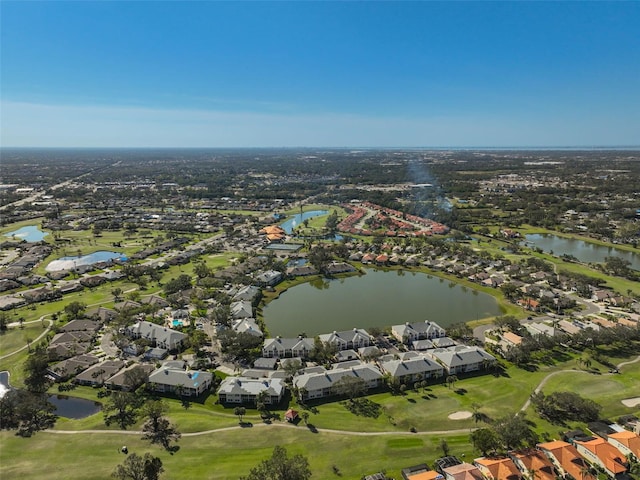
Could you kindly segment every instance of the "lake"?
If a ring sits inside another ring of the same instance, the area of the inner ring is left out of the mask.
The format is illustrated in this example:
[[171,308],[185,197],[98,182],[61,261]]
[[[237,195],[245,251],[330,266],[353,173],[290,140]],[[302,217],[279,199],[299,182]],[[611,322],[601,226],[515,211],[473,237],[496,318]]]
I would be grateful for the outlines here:
[[265,324],[271,336],[295,336],[303,332],[310,336],[355,328],[384,327],[402,323],[428,320],[436,322],[444,327],[457,323],[498,315],[502,313],[495,299],[489,295],[475,291],[443,279],[416,272],[367,269],[366,275],[335,279],[322,279],[293,287],[265,306],[263,312]]
[[17,230],[4,234],[5,237],[9,237],[14,238],[17,240],[24,240],[28,242],[38,242],[43,240],[48,233],[42,231],[36,226],[26,226]]
[[128,258],[121,253],[108,251],[98,251],[91,254],[80,256],[67,256],[53,261],[48,264],[45,270],[50,271],[72,270],[78,266],[91,265],[97,263],[118,259],[119,260],[126,261]]
[[301,214],[297,214],[291,217],[287,220],[279,225],[287,234],[291,234],[294,228],[304,222],[304,220],[319,216],[328,214],[328,210],[310,210]]
[[62,417],[77,419],[81,419],[97,413],[101,410],[101,404],[97,402],[75,397],[70,397],[66,395],[49,395],[48,400],[56,407],[55,414]]
[[544,251],[548,252],[553,251],[553,255],[560,256],[564,254],[575,256],[580,262],[587,263],[601,263],[605,261],[605,257],[612,256],[619,257],[631,262],[631,269],[640,270],[640,253],[629,252],[611,247],[603,246],[575,239],[561,237],[551,234],[527,234],[526,239],[527,243],[540,248]]

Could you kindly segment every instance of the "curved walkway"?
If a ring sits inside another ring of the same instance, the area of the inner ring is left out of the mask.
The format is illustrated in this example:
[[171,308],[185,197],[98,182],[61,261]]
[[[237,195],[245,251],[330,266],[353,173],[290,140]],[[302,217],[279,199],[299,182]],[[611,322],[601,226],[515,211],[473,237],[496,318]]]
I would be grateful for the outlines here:
[[[416,432],[417,433],[401,431],[363,432],[330,429],[316,428],[312,433],[326,433],[339,435],[356,436],[413,436],[436,435],[465,434],[477,429],[473,427],[470,428]],[[183,433],[181,437],[193,437],[228,431],[239,430],[250,430],[254,428],[263,428],[267,427],[300,429],[304,430],[305,426],[298,426],[285,423],[258,423],[256,424],[240,425],[196,432]],[[143,431],[111,430],[52,430],[50,429],[43,432],[64,435],[87,434],[112,434],[141,435]],[[550,373],[542,379],[534,391],[536,393],[540,391],[548,381],[548,380],[557,375],[565,373],[589,373],[591,372],[570,369],[566,369]],[[618,369],[626,365],[640,362],[640,355],[633,360],[622,362],[616,366]],[[530,405],[531,402],[529,398],[519,411],[525,411]]]
[[[544,377],[538,385],[534,390],[533,393],[539,393],[544,386],[548,380],[557,375],[565,373],[581,373],[590,374],[591,372],[582,370],[566,369],[553,372]],[[616,367],[618,369],[622,368],[623,366],[635,363],[640,362],[640,355],[632,360],[619,363]],[[522,412],[526,410],[531,404],[531,399],[529,398],[520,410]],[[614,375],[611,373],[606,373],[603,375]]]
[[[475,428],[417,432],[389,431],[375,432],[363,432],[331,429],[315,428],[314,433],[324,433],[353,436],[387,436],[406,435],[410,436],[427,435],[464,434],[469,432]],[[304,431],[305,429],[311,432],[311,429],[303,425],[298,426],[285,423],[256,423],[258,424],[239,425],[208,430],[181,434],[182,437],[193,437],[228,431],[241,430],[250,430],[254,428],[265,428],[267,427],[296,429]],[[86,434],[111,434],[142,435],[143,431],[113,430],[56,430],[49,429],[44,432],[63,435]]]
[[[49,325],[38,337],[31,341],[31,343],[37,342],[45,336],[51,329],[53,325],[53,321],[50,319],[48,319]],[[22,351],[30,347],[26,345],[14,351],[4,355],[0,356],[0,361]],[[27,323],[42,322],[49,314],[40,317],[40,319],[28,322],[24,322]]]

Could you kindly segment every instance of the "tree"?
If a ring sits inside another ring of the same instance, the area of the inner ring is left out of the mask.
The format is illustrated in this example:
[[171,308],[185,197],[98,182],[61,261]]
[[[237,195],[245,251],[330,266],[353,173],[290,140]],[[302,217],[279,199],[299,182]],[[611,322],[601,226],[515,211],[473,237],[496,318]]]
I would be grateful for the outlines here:
[[242,418],[246,413],[246,408],[244,407],[239,406],[234,408],[234,414],[239,417],[239,422],[242,423]]
[[189,335],[189,342],[194,350],[196,355],[197,356],[201,356],[201,350],[210,340],[209,336],[205,332],[201,330],[195,330],[191,331]]
[[139,365],[137,365],[132,368],[125,371],[124,374],[124,384],[129,391],[134,391],[148,380],[148,375],[143,367]]
[[484,414],[479,411],[481,407],[481,405],[475,402],[471,404],[472,412],[472,417],[474,420],[476,424],[481,420],[485,418]]
[[122,392],[114,391],[108,398],[103,407],[105,424],[108,426],[113,422],[117,422],[121,429],[125,429],[130,425],[135,423],[140,401],[134,394],[127,392]]
[[249,475],[245,477],[241,477],[241,480],[308,480],[312,475],[307,458],[299,454],[289,457],[285,448],[281,446],[275,446],[271,458],[262,461],[259,465],[251,469]]
[[117,302],[115,303],[122,301],[122,297],[123,291],[121,288],[117,287],[112,290],[111,293],[112,294],[114,298],[114,302]]
[[447,386],[450,388],[452,388],[458,380],[457,376],[455,375],[450,375],[446,377]]
[[3,311],[4,312],[0,312],[0,332],[3,332],[7,330],[10,322],[10,318],[8,314],[7,313]]
[[30,436],[37,431],[53,427],[57,418],[55,414],[55,406],[49,402],[46,394],[42,393],[33,393],[26,390],[9,390],[4,396],[0,397],[0,428],[5,429],[17,429],[17,434],[26,437]]
[[48,363],[48,356],[46,350],[42,347],[37,347],[28,357],[23,367],[25,376],[24,381],[25,386],[30,392],[43,393],[49,388],[50,381],[47,375]]
[[164,285],[164,290],[167,295],[190,289],[191,287],[191,277],[186,274],[181,274],[178,278],[172,279]]
[[327,219],[325,223],[325,227],[329,233],[330,234],[335,234],[337,230],[338,220],[338,215],[336,210],[333,210],[331,214],[327,217]]
[[362,378],[349,376],[344,376],[334,384],[335,394],[345,396],[351,401],[365,393],[367,389],[366,382]]
[[86,304],[78,301],[74,301],[67,304],[64,308],[64,310],[67,315],[68,319],[71,320],[76,319],[82,316],[82,315],[86,309]]
[[162,472],[164,471],[161,459],[153,456],[149,452],[142,457],[134,453],[128,455],[123,464],[117,466],[111,476],[119,480],[158,480]]
[[309,356],[311,360],[321,364],[325,364],[331,360],[337,351],[337,347],[332,344],[327,342],[323,342],[317,335],[314,339],[314,346]]
[[309,415],[310,417],[309,412],[305,411],[304,410],[301,414],[301,417],[306,426],[307,424],[308,426]]
[[302,362],[296,359],[286,362],[284,366],[284,370],[287,374],[287,378],[290,378],[296,375],[302,368]]
[[167,450],[171,450],[171,442],[176,441],[182,436],[177,429],[167,418],[163,416],[168,410],[168,406],[163,402],[159,400],[152,400],[145,403],[142,409],[142,414],[148,417],[142,428],[144,440],[148,440],[152,443],[156,443],[161,445]]
[[605,257],[605,262],[604,266],[607,271],[619,276],[627,276],[630,271],[631,262],[622,258],[613,256]]
[[537,441],[537,435],[531,429],[523,413],[510,415],[497,419],[493,426],[496,433],[500,439],[504,447],[508,450],[519,448],[525,446],[533,446]]
[[326,266],[332,259],[330,252],[322,245],[315,247],[311,249],[308,255],[308,260],[311,265],[319,272],[323,272]]
[[446,439],[442,438],[441,438],[439,446],[443,453],[443,456],[448,456],[450,451],[450,448]]
[[542,417],[547,419],[552,422],[563,423],[567,421],[581,421],[586,422],[598,420],[601,410],[601,406],[592,400],[583,398],[578,394],[574,392],[564,391],[557,391],[546,396],[541,392],[534,393],[531,397],[532,404],[537,413]]
[[211,269],[203,262],[197,262],[194,266],[194,272],[197,276],[197,277],[202,279],[211,275]]
[[474,431],[470,434],[470,440],[474,447],[485,456],[497,450],[500,446],[500,440],[495,431],[489,428],[481,428]]

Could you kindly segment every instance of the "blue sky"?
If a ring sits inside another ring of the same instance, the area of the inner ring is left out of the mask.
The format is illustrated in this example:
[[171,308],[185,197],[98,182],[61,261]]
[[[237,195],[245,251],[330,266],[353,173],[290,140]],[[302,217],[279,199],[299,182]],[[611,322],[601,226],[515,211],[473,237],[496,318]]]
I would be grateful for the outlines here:
[[3,146],[172,147],[348,146],[578,146],[640,145],[640,2],[257,2],[18,2],[1,1],[0,139]]

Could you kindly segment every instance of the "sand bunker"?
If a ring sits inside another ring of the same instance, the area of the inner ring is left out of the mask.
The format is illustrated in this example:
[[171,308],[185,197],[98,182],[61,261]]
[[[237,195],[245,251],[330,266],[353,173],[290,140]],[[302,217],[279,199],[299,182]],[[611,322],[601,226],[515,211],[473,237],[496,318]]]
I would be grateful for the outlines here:
[[633,398],[622,400],[623,405],[627,406],[625,407],[630,407],[632,408],[637,406],[640,405],[640,397],[636,397],[634,398]]
[[454,420],[461,420],[468,419],[472,417],[472,412],[466,411],[459,411],[453,413],[448,416],[449,419]]

